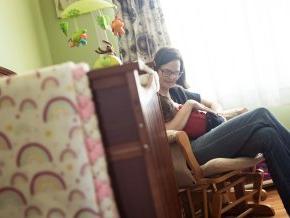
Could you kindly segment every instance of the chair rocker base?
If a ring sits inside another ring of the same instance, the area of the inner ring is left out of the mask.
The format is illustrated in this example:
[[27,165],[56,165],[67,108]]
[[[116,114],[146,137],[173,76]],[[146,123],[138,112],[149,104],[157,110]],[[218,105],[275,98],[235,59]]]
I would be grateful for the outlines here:
[[[252,217],[270,217],[275,216],[275,212],[273,208],[269,205],[265,204],[254,204],[250,203],[245,205],[244,204],[243,208],[238,207],[240,208],[235,207],[223,214],[222,217],[226,217],[230,216],[239,218],[241,217],[245,217],[248,215],[250,215]],[[247,211],[249,212],[244,212],[243,214],[243,211]]]

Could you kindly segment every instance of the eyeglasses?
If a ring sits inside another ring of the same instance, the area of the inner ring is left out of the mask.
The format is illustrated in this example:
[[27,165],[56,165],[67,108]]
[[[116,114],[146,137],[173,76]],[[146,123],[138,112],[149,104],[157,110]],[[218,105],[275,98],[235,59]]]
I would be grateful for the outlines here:
[[162,74],[163,77],[167,77],[170,78],[174,77],[175,78],[179,78],[183,73],[184,72],[176,71],[172,71],[168,69],[161,69],[160,67],[160,70]]

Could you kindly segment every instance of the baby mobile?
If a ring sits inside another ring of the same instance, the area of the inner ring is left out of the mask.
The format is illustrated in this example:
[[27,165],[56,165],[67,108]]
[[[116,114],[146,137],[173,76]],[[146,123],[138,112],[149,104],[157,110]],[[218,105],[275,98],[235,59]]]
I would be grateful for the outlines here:
[[[77,21],[77,17],[83,14],[90,13],[93,19],[94,28],[98,36],[98,28],[102,30],[104,34],[105,39],[100,39],[100,37],[97,37],[99,47],[94,51],[100,55],[95,62],[94,68],[103,68],[122,64],[121,60],[117,57],[113,47],[108,38],[107,31],[112,32],[116,36],[121,37],[125,32],[124,26],[124,22],[117,15],[110,23],[110,17],[103,14],[102,10],[106,8],[111,8],[116,9],[115,5],[104,0],[80,0],[71,4],[62,12],[61,17],[63,19],[71,19],[73,23],[73,28],[70,27],[70,24],[67,20],[60,22],[60,27],[63,33],[68,39],[68,46],[71,48],[85,46],[88,44],[89,35],[87,29],[83,28],[79,28]],[[103,43],[103,47],[99,46]]]

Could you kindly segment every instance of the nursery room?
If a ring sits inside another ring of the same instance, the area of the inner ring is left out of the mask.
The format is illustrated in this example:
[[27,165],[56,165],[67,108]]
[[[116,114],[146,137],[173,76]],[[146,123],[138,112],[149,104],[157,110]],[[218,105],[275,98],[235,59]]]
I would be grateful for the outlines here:
[[270,1],[210,0],[204,1],[136,0],[0,0],[1,43],[0,58],[0,218],[121,218],[262,217],[290,217],[290,113],[290,29],[290,3],[286,0]]

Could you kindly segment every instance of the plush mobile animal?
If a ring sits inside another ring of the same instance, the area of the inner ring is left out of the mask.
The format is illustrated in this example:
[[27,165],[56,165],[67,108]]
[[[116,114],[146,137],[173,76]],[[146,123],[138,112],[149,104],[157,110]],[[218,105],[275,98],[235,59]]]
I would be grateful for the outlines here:
[[60,27],[62,31],[65,35],[66,36],[68,36],[69,23],[67,22],[61,22],[60,25]]
[[100,15],[102,16],[98,16],[96,19],[96,20],[98,24],[103,30],[107,30],[109,26],[108,20],[110,19],[109,16],[105,15]]
[[94,51],[99,54],[100,54],[100,57],[98,57],[94,65],[94,68],[106,68],[112,66],[121,65],[122,63],[122,61],[116,55],[114,51],[113,50],[112,44],[104,40],[103,39],[103,43],[106,45],[106,49],[103,49],[99,47],[98,48],[98,49]]
[[68,41],[69,48],[70,47],[77,47],[87,45],[87,41],[88,37],[87,30],[85,29],[81,29],[83,30],[79,30],[73,33],[71,37]]
[[[77,47],[87,45],[88,41],[88,37],[87,30],[85,29],[81,29],[72,33],[69,39],[68,40],[68,46],[72,48],[73,47]],[[60,27],[65,36],[68,37],[69,27],[69,26],[68,22],[65,21],[60,23]]]
[[112,21],[111,25],[112,31],[114,34],[114,35],[118,36],[122,36],[125,32],[124,26],[124,22],[120,19],[122,18],[114,17],[116,18]]

